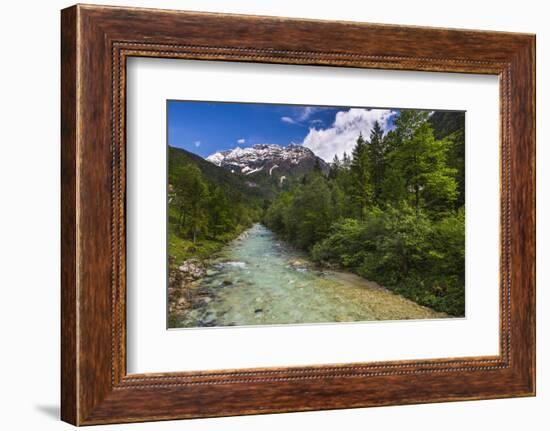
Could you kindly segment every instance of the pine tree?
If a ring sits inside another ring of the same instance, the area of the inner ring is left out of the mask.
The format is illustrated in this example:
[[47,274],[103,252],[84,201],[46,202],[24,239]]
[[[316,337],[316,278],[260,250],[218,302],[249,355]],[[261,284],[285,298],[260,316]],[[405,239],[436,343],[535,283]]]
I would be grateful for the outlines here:
[[346,170],[350,169],[351,165],[351,159],[346,152],[344,152],[341,164],[341,168],[345,170]]
[[368,145],[368,149],[371,166],[371,177],[373,188],[373,198],[374,202],[378,203],[382,192],[382,183],[384,179],[384,160],[386,152],[386,145],[384,137],[384,133],[378,121],[375,121],[373,128],[370,135],[370,140]]
[[358,139],[357,137],[356,143],[352,151],[351,164],[351,168],[354,169],[360,162],[361,161],[362,155],[366,149],[366,144],[364,139],[362,135],[362,133],[360,133]]
[[359,135],[352,153],[352,158],[350,168],[352,180],[351,190],[350,191],[354,199],[357,210],[360,217],[363,218],[369,205],[372,203],[373,191],[370,172],[371,166],[367,144],[363,138],[362,134]]
[[339,172],[341,168],[341,163],[339,159],[337,154],[335,154],[329,171],[329,176],[328,174],[329,179],[334,179],[338,177]]

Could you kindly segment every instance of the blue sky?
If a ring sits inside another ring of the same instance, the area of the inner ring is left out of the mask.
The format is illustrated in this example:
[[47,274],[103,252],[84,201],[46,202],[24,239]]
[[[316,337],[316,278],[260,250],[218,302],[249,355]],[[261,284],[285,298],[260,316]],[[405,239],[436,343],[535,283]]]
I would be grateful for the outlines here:
[[373,109],[266,104],[181,101],[167,101],[168,145],[182,148],[206,158],[215,152],[234,148],[238,146],[242,148],[265,143],[285,146],[291,143],[303,144],[328,161],[337,153],[340,157],[344,151],[350,152],[360,131],[368,137],[374,121],[378,120],[386,131],[393,127],[393,120],[398,111],[385,109]]

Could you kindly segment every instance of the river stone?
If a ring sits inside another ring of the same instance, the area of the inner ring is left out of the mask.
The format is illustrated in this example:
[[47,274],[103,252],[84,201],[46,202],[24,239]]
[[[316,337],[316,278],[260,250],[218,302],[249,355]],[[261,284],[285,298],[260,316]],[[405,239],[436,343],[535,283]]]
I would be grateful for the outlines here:
[[190,259],[183,262],[181,266],[177,269],[185,276],[195,279],[197,279],[205,275],[206,271],[203,264],[200,260],[196,259]]
[[205,297],[203,296],[210,296],[211,291],[207,288],[203,287],[198,289],[197,288],[196,293],[199,296]]
[[200,301],[195,301],[191,303],[191,308],[195,310],[202,308],[202,307],[204,304]]

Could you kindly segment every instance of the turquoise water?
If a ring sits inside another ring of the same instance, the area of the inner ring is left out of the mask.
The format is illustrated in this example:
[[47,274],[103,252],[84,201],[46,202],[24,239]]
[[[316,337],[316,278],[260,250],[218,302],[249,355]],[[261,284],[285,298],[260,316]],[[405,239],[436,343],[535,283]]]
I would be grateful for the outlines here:
[[179,323],[179,327],[230,326],[280,324],[345,322],[355,321],[412,319],[440,317],[435,312],[405,299],[353,274],[343,272],[318,270],[304,254],[291,248],[275,238],[272,232],[261,224],[256,224],[237,239],[226,246],[211,263],[206,276],[195,284],[198,300],[194,308],[185,312]]

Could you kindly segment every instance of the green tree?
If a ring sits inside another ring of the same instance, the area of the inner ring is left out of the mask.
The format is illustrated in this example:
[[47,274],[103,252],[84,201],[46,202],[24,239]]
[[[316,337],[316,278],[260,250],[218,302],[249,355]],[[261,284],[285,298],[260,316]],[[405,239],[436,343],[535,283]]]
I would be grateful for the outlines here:
[[397,149],[392,153],[393,173],[401,173],[407,193],[407,199],[417,211],[421,206],[437,212],[443,211],[453,206],[457,196],[457,190],[455,178],[455,170],[447,166],[446,161],[448,146],[447,142],[435,140],[431,126],[427,121],[419,122],[415,116],[413,120],[414,128],[407,128],[403,134],[404,138]]
[[387,154],[385,161],[385,176],[381,185],[381,196],[380,201],[383,202],[384,206],[397,206],[406,201],[408,197],[407,187],[403,173],[400,170],[399,164],[396,160],[396,151]]
[[333,194],[338,195],[333,199],[338,208],[334,209],[339,215],[339,217],[357,217],[358,213],[355,198],[352,193],[353,185],[354,184],[350,167],[351,165],[351,160],[344,152],[344,157],[342,161],[340,161],[340,166],[331,177],[329,174],[329,184],[333,190]]
[[350,192],[357,210],[359,217],[363,218],[369,205],[373,202],[373,189],[371,181],[371,164],[367,144],[360,133],[352,153],[352,158],[350,167],[351,177],[351,188]]
[[342,168],[340,160],[337,154],[335,154],[332,162],[330,168],[329,173],[328,175],[329,179],[334,179],[338,176],[339,172]]
[[346,215],[346,197],[344,191],[336,181],[329,181],[328,185],[330,189],[330,199],[331,215],[330,217],[331,221],[336,221],[340,219]]
[[418,128],[427,122],[429,118],[429,111],[405,109],[400,111],[400,113],[394,121],[395,129],[393,134],[394,136],[394,143],[398,145],[411,139]]
[[264,221],[271,229],[281,235],[285,238],[289,238],[288,223],[288,213],[293,201],[293,193],[289,192],[281,192],[265,212]]
[[295,190],[293,196],[292,203],[288,210],[286,222],[288,238],[301,248],[308,249],[327,235],[331,224],[333,215],[331,193],[325,177],[312,171],[307,177],[305,184]]
[[447,158],[447,165],[455,170],[455,179],[457,186],[457,192],[456,207],[459,208],[465,205],[465,131],[463,126],[443,139],[447,144],[448,151]]
[[377,203],[379,202],[382,191],[382,185],[384,178],[386,147],[386,143],[384,137],[384,133],[378,121],[375,121],[374,125],[371,131],[369,142],[367,146],[368,150],[371,167],[370,177],[372,181],[373,195],[373,201]]
[[232,231],[235,227],[235,213],[225,191],[220,187],[215,186],[210,193],[208,204],[208,209],[209,221],[208,225],[210,234],[211,233],[215,239],[224,233]]
[[347,153],[345,152],[344,151],[341,163],[341,167],[346,170],[350,168],[351,166],[351,159]]
[[174,184],[176,204],[179,212],[179,228],[182,233],[190,235],[195,243],[198,235],[206,233],[208,222],[207,206],[208,198],[208,186],[202,176],[200,169],[196,165],[189,164],[182,167]]

